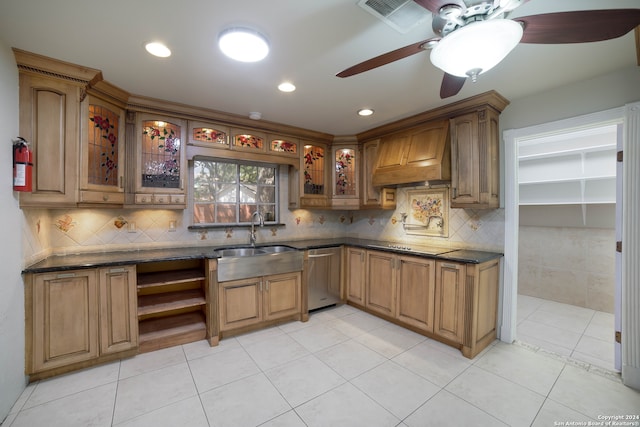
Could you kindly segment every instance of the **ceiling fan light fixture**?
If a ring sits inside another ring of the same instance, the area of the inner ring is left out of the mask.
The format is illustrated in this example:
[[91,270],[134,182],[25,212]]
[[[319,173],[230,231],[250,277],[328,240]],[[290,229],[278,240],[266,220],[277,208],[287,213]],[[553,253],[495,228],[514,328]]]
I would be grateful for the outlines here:
[[258,32],[251,29],[235,27],[227,29],[221,32],[218,39],[218,45],[222,52],[227,56],[235,60],[243,62],[256,62],[265,58],[269,52],[269,45],[265,37]]
[[462,77],[474,77],[491,69],[504,59],[508,53],[515,48],[522,38],[523,30],[522,26],[513,20],[503,19],[493,19],[470,23],[452,32],[438,42],[431,52],[430,58],[433,65],[452,75]]

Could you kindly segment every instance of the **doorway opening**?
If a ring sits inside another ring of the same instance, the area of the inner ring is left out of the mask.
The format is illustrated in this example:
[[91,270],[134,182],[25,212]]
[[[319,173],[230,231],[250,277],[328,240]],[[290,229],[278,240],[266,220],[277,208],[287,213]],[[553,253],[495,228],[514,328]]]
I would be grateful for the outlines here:
[[519,222],[518,259],[518,340],[541,347],[546,350],[609,370],[615,370],[615,271],[616,213],[616,157],[620,124],[609,123],[584,129],[560,131],[556,133],[520,141],[518,145]]
[[[505,241],[505,254],[512,257],[506,263],[513,266],[505,278],[505,301],[513,300],[517,315],[502,332],[511,332],[510,338],[590,365],[609,370],[620,370],[620,346],[613,341],[621,310],[617,295],[621,282],[617,273],[616,228],[622,221],[616,203],[622,176],[617,171],[616,153],[622,144],[623,109],[617,109],[505,133],[506,173],[514,182],[505,182],[506,191],[515,194],[515,203],[505,206],[506,233],[516,237]],[[507,276],[517,278],[516,284],[508,283]]]

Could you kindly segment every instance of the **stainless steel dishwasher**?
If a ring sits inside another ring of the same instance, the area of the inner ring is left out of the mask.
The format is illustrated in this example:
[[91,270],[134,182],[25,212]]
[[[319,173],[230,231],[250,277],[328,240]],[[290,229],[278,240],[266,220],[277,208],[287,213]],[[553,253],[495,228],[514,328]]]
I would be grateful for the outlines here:
[[340,291],[341,247],[309,250],[307,275],[308,293],[308,307],[309,311],[326,307],[341,302]]

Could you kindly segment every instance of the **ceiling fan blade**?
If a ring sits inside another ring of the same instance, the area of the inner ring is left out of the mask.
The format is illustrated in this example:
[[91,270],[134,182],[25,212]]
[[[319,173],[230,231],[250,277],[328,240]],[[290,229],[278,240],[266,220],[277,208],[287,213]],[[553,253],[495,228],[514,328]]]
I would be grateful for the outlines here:
[[640,9],[609,9],[607,10],[597,10],[562,12],[527,16],[514,18],[515,21],[524,23],[524,33],[520,43],[554,44],[577,43],[593,42],[607,40],[619,37],[627,33],[640,24]]
[[440,92],[440,96],[442,100],[449,97],[454,96],[459,93],[463,86],[467,78],[465,77],[461,77],[445,73],[442,82]]
[[335,75],[342,78],[355,75],[410,56],[425,51],[422,47],[424,44],[432,40],[439,40],[439,38],[432,38],[415,43],[378,56],[355,65],[344,70]]
[[414,2],[428,10],[436,14],[437,14],[442,7],[446,5],[457,5],[461,7],[463,11],[466,10],[466,5],[463,0],[414,0]]

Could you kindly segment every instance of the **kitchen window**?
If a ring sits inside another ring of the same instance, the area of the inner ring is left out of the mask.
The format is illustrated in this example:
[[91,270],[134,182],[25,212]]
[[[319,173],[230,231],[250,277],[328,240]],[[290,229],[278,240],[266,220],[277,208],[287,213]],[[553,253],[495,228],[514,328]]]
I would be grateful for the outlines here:
[[277,223],[278,219],[277,201],[278,197],[278,171],[277,166],[270,164],[214,159],[201,159],[194,159],[192,173],[193,197],[193,224],[197,226],[208,225],[242,225],[251,223],[252,214],[257,211],[262,214],[266,223]]

